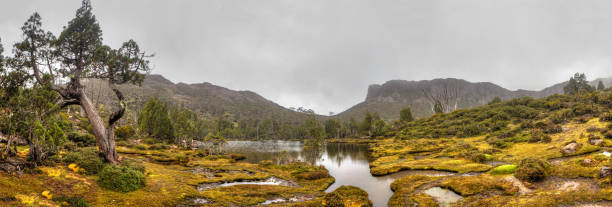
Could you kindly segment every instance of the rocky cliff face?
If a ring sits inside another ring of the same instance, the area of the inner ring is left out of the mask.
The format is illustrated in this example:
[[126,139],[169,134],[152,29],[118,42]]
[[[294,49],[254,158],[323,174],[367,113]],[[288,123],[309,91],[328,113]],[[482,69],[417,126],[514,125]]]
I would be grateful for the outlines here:
[[[436,94],[443,93],[445,88],[455,91],[457,95],[452,101],[451,107],[458,109],[467,108],[483,105],[494,99],[495,97],[499,97],[503,100],[509,100],[515,98],[527,96],[537,98],[549,96],[555,94],[562,94],[566,82],[557,84],[539,91],[520,90],[512,91],[492,83],[486,82],[480,82],[474,83],[459,79],[448,78],[446,79],[440,79],[417,81],[392,80],[380,85],[376,84],[369,86],[367,95],[364,101],[337,115],[339,118],[346,119],[352,117],[357,119],[361,118],[366,111],[375,112],[385,119],[389,120],[398,119],[400,110],[408,106],[412,108],[413,114],[417,117],[425,117],[433,114],[433,109],[432,104],[427,94]],[[607,86],[612,86],[612,78],[596,79],[590,83],[596,85],[600,79]]]

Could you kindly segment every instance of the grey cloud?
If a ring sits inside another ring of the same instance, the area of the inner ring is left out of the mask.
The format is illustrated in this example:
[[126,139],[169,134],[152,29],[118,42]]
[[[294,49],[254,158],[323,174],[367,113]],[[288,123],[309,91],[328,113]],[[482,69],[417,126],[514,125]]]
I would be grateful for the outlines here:
[[[418,80],[445,77],[463,78],[472,81],[489,81],[511,89],[539,89],[565,80],[574,72],[581,71],[592,77],[607,77],[611,75],[612,35],[612,2],[603,0],[468,0],[464,1],[446,0],[384,0],[211,0],[199,1],[93,0],[94,10],[102,26],[106,43],[115,46],[130,38],[137,40],[143,48],[157,54],[153,60],[155,71],[176,82],[208,82],[238,90],[251,90],[285,106],[304,106],[324,114],[330,111],[339,112],[363,100],[368,85],[394,79]],[[0,9],[0,36],[6,48],[19,38],[19,27],[34,10],[42,15],[45,27],[57,33],[74,14],[81,0],[47,1],[43,0],[5,1]]]

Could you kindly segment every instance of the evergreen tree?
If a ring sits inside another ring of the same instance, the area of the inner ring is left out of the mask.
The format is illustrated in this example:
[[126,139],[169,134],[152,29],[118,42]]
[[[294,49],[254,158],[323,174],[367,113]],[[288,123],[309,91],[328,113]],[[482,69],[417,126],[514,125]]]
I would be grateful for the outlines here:
[[325,131],[328,137],[330,138],[334,137],[338,138],[341,136],[339,135],[341,126],[340,125],[340,121],[336,119],[329,119],[325,121]]
[[366,113],[363,120],[360,125],[360,129],[362,133],[367,133],[368,136],[371,136],[372,134],[372,133],[373,115],[368,112],[366,112]]
[[502,101],[501,98],[496,96],[497,97],[492,98],[494,99],[489,102],[488,101],[488,105],[499,103],[503,102]]
[[172,122],[170,120],[169,116],[167,103],[165,103],[156,98],[150,98],[145,105],[138,114],[138,127],[141,132],[158,139],[172,142],[174,133]]
[[571,77],[567,84],[564,88],[564,93],[567,94],[573,95],[579,93],[586,92],[590,92],[594,91],[593,87],[589,85],[585,75],[580,73],[576,73],[573,77]]
[[411,109],[410,107],[406,107],[400,111],[400,121],[405,122],[409,122],[414,120],[414,118],[412,114]]
[[[86,114],[97,142],[99,151],[107,161],[113,164],[119,164],[115,143],[115,124],[124,115],[126,106],[123,95],[116,85],[125,83],[140,84],[144,79],[144,74],[150,72],[149,63],[147,57],[133,40],[126,41],[119,49],[112,49],[108,46],[102,44],[102,31],[92,11],[90,0],[83,0],[82,5],[76,12],[75,16],[63,30],[56,39],[51,33],[42,30],[40,17],[36,12],[29,18],[22,28],[24,40],[19,43],[15,44],[15,68],[27,69],[29,76],[33,78],[36,85],[50,84],[50,87],[62,100],[55,106],[55,110],[72,105],[80,105]],[[82,79],[99,79],[107,82],[117,98],[120,104],[117,111],[113,112],[105,123],[85,92],[81,83]],[[66,84],[55,84],[60,80],[68,80]]]
[[176,143],[185,147],[191,144],[191,142],[197,134],[195,125],[198,119],[196,114],[190,110],[185,108],[183,104],[178,107],[173,107],[170,113],[170,118],[173,128],[174,143]]
[[384,120],[380,119],[378,119],[374,121],[373,127],[373,131],[372,135],[375,136],[380,136],[384,135],[385,129],[386,131],[386,126],[387,126]]
[[605,87],[601,80],[598,82],[597,90],[599,91],[603,91],[605,88]]

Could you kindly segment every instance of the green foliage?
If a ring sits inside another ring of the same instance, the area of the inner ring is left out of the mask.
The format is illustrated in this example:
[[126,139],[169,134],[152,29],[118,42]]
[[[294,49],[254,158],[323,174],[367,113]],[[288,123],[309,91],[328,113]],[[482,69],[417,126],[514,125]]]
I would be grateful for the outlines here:
[[218,132],[212,133],[214,132],[209,132],[209,133],[203,140],[203,142],[207,144],[208,148],[209,154],[218,153],[220,153],[221,149],[221,147],[227,143],[227,141],[225,137],[224,137]]
[[145,186],[146,177],[142,171],[142,169],[131,167],[133,166],[126,166],[106,165],[99,174],[98,183],[101,187],[112,190],[120,192],[131,192],[141,188]]
[[324,122],[325,132],[326,133],[328,138],[337,137],[339,137],[340,130],[341,126],[340,121],[337,119],[329,119]]
[[585,92],[590,92],[594,91],[593,87],[589,85],[585,75],[583,74],[577,73],[572,76],[564,88],[564,93],[572,95]]
[[365,132],[369,135],[371,135],[372,130],[372,126],[374,119],[372,115],[368,112],[366,112],[366,113],[363,120],[360,124],[360,130],[361,132]]
[[67,138],[78,146],[81,147],[85,147],[94,146],[96,143],[95,137],[92,134],[88,133],[75,132],[71,132],[67,134]]
[[174,134],[171,122],[169,117],[167,104],[156,98],[150,98],[145,105],[138,114],[138,126],[139,130],[149,136],[152,136],[156,138],[161,140],[172,141],[173,135]]
[[73,151],[66,154],[63,159],[63,162],[68,164],[73,163],[77,164],[81,168],[85,170],[84,174],[91,175],[97,174],[103,169],[104,165],[103,159],[100,157],[99,153],[96,148],[91,147],[89,148],[82,148],[76,151]]
[[503,102],[502,101],[500,97],[496,97],[493,99],[489,102],[488,101],[488,105],[495,104]]
[[410,107],[406,107],[400,111],[400,121],[403,122],[409,122],[414,120],[414,118],[412,114],[411,108]]
[[115,136],[120,139],[127,139],[132,137],[135,135],[135,131],[133,127],[130,125],[123,125],[125,126],[120,126],[115,129]]
[[63,196],[55,196],[51,199],[54,201],[61,204],[61,207],[89,207],[89,205],[83,198],[79,197],[70,197],[62,195]]
[[531,158],[527,158],[529,159],[522,160],[519,166],[516,170],[514,175],[519,179],[525,181],[534,182],[539,181],[545,178],[549,173],[551,165],[547,161]]

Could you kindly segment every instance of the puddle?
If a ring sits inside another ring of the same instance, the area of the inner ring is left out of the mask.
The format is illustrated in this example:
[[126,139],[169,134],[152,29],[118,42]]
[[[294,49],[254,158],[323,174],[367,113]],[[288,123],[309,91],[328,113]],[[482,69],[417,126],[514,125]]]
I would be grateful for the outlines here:
[[488,161],[483,164],[491,165],[495,167],[502,165],[508,164],[508,163],[500,161]]
[[552,177],[548,177],[543,181],[538,184],[538,189],[552,190],[565,191],[574,191],[582,189],[587,189],[595,191],[600,190],[600,188],[594,180],[590,178],[568,178]]
[[314,199],[314,197],[309,195],[303,195],[301,196],[295,196],[291,198],[287,199],[283,198],[279,198],[268,200],[259,204],[260,205],[267,205],[283,203],[290,202],[299,202],[306,201]]
[[232,186],[237,185],[276,185],[293,187],[297,187],[297,184],[291,181],[289,181],[274,177],[269,177],[268,179],[262,180],[248,180],[231,182],[227,182],[205,183],[201,184],[196,188],[200,191],[203,191],[215,188]]
[[434,187],[428,189],[424,191],[424,193],[431,196],[437,201],[439,205],[443,207],[447,207],[456,202],[462,199],[463,197],[449,190],[438,187]]
[[175,206],[178,207],[189,207],[200,206],[204,204],[210,203],[210,201],[204,198],[201,198],[198,197],[194,198],[189,198],[185,200],[181,203]]

